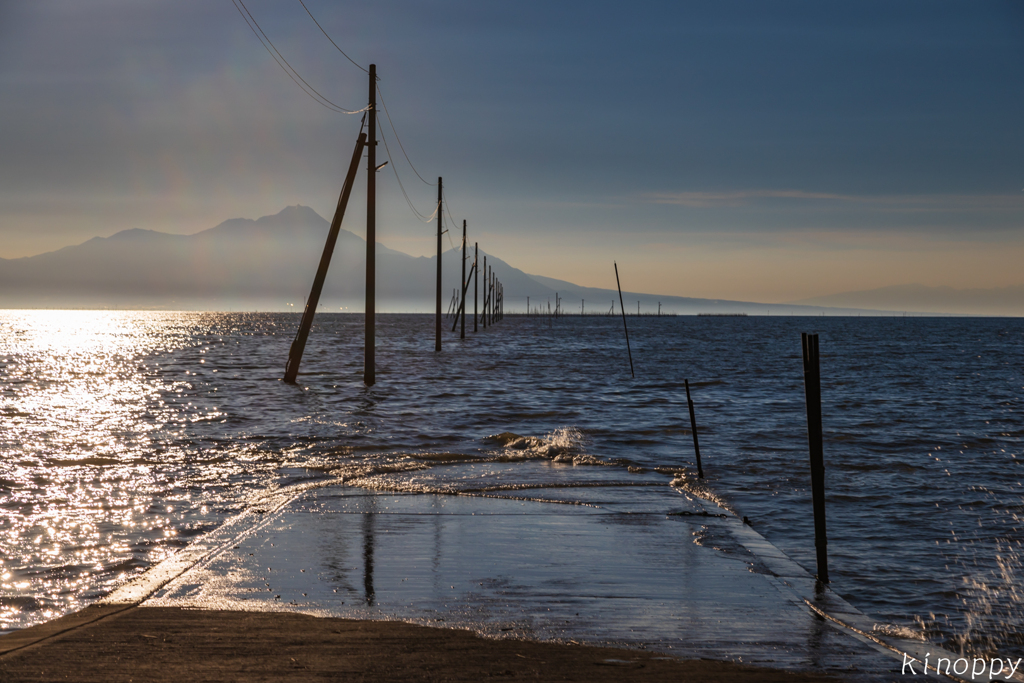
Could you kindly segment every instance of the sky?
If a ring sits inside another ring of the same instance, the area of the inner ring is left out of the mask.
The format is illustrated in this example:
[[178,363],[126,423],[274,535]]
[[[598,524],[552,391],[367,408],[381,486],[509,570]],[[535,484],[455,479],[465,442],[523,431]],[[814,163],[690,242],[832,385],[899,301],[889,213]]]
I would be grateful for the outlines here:
[[[468,221],[470,240],[524,271],[597,287],[614,287],[614,260],[628,290],[672,295],[777,302],[900,284],[985,288],[1024,283],[1024,2],[785,2],[539,2],[303,0],[328,35],[359,65],[377,64],[380,91],[395,129],[382,115],[381,128],[394,162],[378,174],[377,241],[413,255],[436,250],[435,224],[421,221],[405,202],[399,179],[417,212],[430,216],[440,175],[454,222]],[[269,55],[231,0],[32,0],[0,0],[0,258],[21,258],[135,227],[189,235],[235,217],[257,218],[302,203],[331,218],[362,116],[333,112],[305,94]],[[309,85],[343,108],[358,110],[368,103],[368,78],[330,43],[298,0],[242,0],[274,45]],[[364,180],[360,178],[344,227],[365,235]],[[390,157],[381,143],[377,163]]]

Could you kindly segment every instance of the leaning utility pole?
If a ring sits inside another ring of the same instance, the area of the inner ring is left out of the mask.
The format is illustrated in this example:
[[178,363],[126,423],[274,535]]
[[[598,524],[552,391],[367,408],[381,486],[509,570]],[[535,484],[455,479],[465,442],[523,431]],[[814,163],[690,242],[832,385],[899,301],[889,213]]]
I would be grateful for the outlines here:
[[368,139],[367,215],[366,244],[365,327],[364,358],[364,385],[369,386],[375,385],[375,216],[376,132],[376,64],[369,64],[369,70]]
[[435,352],[441,352],[441,299],[442,277],[442,204],[443,198],[442,194],[443,190],[442,178],[439,176],[438,183],[437,235],[437,267],[436,290],[436,309],[435,332]]
[[298,332],[291,345],[284,378],[285,382],[295,384],[301,360],[331,260],[340,231],[341,226],[358,169],[358,165],[366,142],[366,133],[360,132],[328,235],[317,272],[305,307]]
[[466,266],[467,234],[467,223],[464,218],[463,225],[462,248],[462,299],[463,301],[462,306],[461,321],[460,338],[465,339],[465,295],[467,287],[466,276],[465,270]]

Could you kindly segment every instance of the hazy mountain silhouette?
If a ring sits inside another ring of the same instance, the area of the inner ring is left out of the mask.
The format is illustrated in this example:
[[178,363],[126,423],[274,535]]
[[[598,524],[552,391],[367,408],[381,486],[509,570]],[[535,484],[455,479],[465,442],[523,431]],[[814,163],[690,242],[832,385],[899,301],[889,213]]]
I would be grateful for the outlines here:
[[[292,206],[271,217],[227,220],[214,228],[191,235],[174,235],[136,228],[36,256],[0,261],[0,308],[105,308],[217,310],[236,308],[251,310],[300,310],[312,283],[330,223],[307,206]],[[617,290],[584,287],[543,276],[531,276],[482,250],[480,254],[505,285],[506,311],[525,311],[528,296],[533,309],[553,308],[558,294],[566,312],[578,312],[584,299],[587,313],[609,312],[613,300],[619,313]],[[436,257],[413,257],[377,244],[377,298],[379,311],[433,312],[435,305]],[[342,228],[320,302],[323,311],[362,310],[365,278],[365,240]],[[635,313],[638,300],[643,313],[656,313],[659,300],[665,313],[680,313],[821,314],[821,307],[712,300],[642,294],[623,292],[627,313]],[[444,252],[442,309],[446,311],[461,277],[460,250]],[[468,310],[472,312],[473,286],[467,296]],[[481,305],[485,278],[482,272],[479,280]],[[609,285],[614,283],[614,271],[608,266]],[[859,311],[828,310],[832,314]]]
[[909,284],[883,287],[869,290],[847,292],[801,300],[792,303],[800,305],[832,306],[868,308],[895,311],[913,311],[933,313],[953,313],[996,316],[1024,316],[1024,285],[985,289],[957,289],[946,286],[929,286],[918,284]]

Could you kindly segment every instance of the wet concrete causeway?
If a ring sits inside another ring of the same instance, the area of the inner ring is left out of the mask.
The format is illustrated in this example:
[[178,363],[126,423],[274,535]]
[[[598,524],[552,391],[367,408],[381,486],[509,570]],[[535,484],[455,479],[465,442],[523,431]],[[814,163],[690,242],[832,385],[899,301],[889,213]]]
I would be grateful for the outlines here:
[[[309,490],[276,510],[263,513],[253,531],[236,536],[152,594],[143,605],[262,611],[289,610],[324,616],[403,620],[422,624],[470,629],[488,636],[627,645],[688,658],[708,658],[836,674],[847,680],[896,680],[901,665],[884,647],[818,614],[801,595],[814,590],[812,578],[734,516],[706,501],[685,497],[665,484],[645,490],[641,507],[631,482],[607,482],[598,486],[532,489],[462,495],[376,491],[344,485]],[[819,591],[816,599],[840,609],[845,603],[829,591]]]

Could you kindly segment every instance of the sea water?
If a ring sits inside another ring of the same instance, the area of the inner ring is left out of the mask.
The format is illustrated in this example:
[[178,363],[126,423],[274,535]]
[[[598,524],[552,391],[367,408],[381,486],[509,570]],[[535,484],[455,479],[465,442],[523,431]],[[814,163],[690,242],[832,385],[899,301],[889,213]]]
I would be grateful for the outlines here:
[[[451,462],[495,462],[502,486],[564,484],[591,467],[655,477],[712,498],[738,514],[812,573],[815,567],[800,332],[820,333],[830,573],[833,589],[892,632],[934,639],[957,651],[1024,653],[1022,396],[1024,392],[1024,321],[1015,319],[868,317],[627,317],[636,376],[631,378],[621,317],[510,317],[463,340],[446,330],[443,351],[435,354],[432,316],[382,315],[377,318],[377,385],[363,387],[363,316],[320,314],[312,330],[296,386],[281,381],[298,314],[59,311],[0,312],[0,354],[3,394],[0,450],[0,631],[30,626],[91,603],[234,515],[270,490],[342,476],[364,485],[382,472],[418,469],[423,476],[403,478],[405,489],[427,493],[460,490]],[[683,378],[690,379],[706,480],[698,483]],[[655,489],[638,485],[625,490],[639,509]],[[561,463],[558,468],[514,467],[531,460]]]

